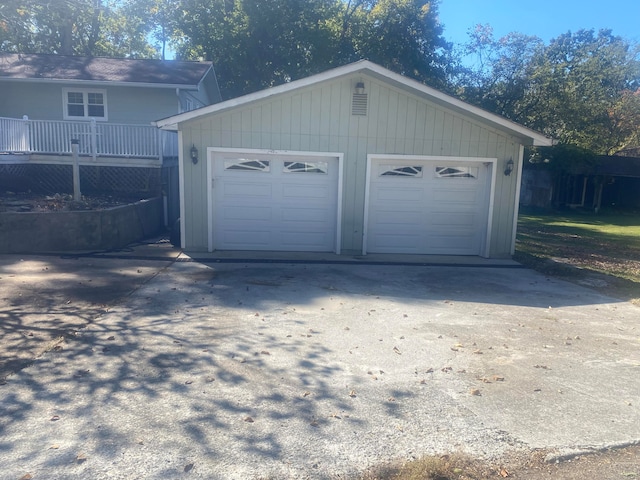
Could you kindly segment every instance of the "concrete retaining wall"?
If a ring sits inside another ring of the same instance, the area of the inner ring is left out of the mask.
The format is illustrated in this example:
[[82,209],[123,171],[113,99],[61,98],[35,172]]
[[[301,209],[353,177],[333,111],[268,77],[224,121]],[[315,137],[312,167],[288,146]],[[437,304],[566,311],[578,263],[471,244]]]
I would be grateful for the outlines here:
[[160,232],[163,224],[163,200],[159,197],[137,202],[133,204],[103,210],[81,211],[42,212],[0,212],[0,253],[34,253],[117,249]]

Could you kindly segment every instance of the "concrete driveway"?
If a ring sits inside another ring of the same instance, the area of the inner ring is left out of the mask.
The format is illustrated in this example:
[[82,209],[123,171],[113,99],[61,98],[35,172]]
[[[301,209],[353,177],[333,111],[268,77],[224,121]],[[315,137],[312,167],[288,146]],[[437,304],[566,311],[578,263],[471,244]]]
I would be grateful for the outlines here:
[[573,450],[630,444],[640,439],[640,310],[630,304],[520,268],[310,264],[206,263],[178,261],[159,273],[85,329],[0,386],[0,478],[108,479],[135,478],[339,478],[391,459],[457,451],[492,459],[512,451],[542,448],[560,454]]

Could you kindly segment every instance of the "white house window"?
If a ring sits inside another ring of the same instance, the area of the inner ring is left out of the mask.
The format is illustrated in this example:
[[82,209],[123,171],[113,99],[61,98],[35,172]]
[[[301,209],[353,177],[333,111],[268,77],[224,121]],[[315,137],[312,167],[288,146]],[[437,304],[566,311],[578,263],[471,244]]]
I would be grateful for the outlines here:
[[479,171],[479,167],[454,166],[456,167],[436,167],[435,172],[436,178],[466,178],[477,179]]
[[63,96],[64,120],[88,119],[93,118],[99,120],[107,120],[106,95],[106,90],[68,89],[63,89]]

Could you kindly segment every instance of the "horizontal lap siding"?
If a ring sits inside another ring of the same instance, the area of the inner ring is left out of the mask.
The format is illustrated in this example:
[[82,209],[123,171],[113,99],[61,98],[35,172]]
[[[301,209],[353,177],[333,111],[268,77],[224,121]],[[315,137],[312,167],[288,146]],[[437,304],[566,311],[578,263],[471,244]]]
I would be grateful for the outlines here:
[[[362,246],[367,154],[385,154],[463,156],[499,158],[492,235],[492,255],[505,256],[509,254],[512,228],[516,174],[506,178],[502,173],[504,159],[518,160],[519,145],[518,141],[459,114],[364,75],[354,75],[275,97],[183,124],[184,158],[188,159],[191,145],[196,145],[200,152],[201,161],[195,166],[187,161],[185,178],[187,215],[194,215],[187,223],[187,245],[194,250],[206,250],[207,243],[206,172],[206,147],[216,147],[339,152],[344,154],[342,248],[345,254],[360,253]],[[368,116],[351,116],[351,97],[356,81],[364,81],[368,100]]]

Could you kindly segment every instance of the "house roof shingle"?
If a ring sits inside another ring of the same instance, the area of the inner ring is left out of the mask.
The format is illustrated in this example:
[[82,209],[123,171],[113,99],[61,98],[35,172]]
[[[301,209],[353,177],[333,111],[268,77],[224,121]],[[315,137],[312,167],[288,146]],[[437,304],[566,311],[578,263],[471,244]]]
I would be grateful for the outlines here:
[[139,84],[150,84],[178,86],[196,86],[212,67],[211,63],[170,60],[166,61],[149,59],[127,59],[38,54],[14,54],[0,53],[0,79],[49,80],[70,81],[108,82]]

